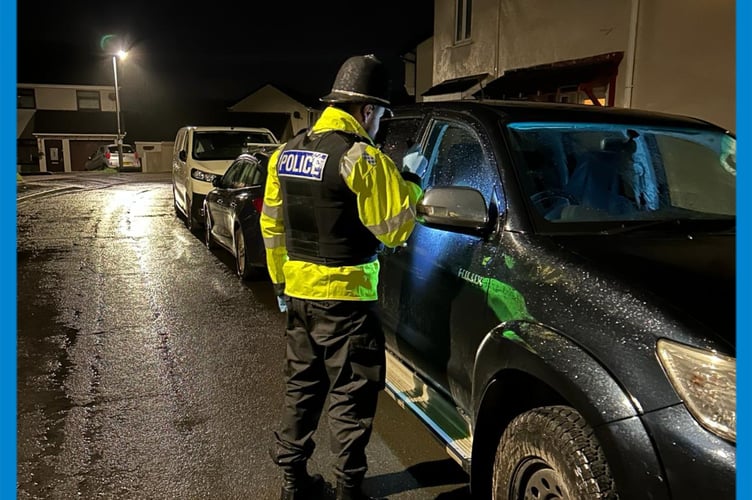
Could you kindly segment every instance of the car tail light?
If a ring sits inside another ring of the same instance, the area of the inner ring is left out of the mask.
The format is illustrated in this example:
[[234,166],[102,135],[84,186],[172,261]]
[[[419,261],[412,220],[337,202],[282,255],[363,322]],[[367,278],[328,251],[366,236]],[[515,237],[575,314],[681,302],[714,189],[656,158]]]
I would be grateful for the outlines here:
[[111,154],[108,150],[104,155],[106,159],[109,160],[111,156]]
[[254,198],[252,201],[253,205],[258,213],[260,214],[262,210],[263,206],[263,198],[259,197],[260,198]]

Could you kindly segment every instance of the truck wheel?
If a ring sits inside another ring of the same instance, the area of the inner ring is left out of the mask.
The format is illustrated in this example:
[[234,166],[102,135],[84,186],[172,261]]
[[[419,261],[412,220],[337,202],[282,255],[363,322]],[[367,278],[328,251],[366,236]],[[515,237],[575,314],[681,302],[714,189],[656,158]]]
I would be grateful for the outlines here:
[[562,499],[575,500],[618,499],[614,483],[603,452],[595,437],[594,432],[579,413],[572,408],[564,406],[551,406],[533,409],[516,417],[507,427],[497,448],[494,464],[492,490],[494,500]]

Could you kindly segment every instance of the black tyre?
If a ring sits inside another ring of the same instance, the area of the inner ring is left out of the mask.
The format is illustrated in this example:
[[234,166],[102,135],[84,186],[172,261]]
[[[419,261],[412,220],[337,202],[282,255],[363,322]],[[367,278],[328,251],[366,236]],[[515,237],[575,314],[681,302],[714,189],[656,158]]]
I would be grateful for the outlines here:
[[263,272],[263,269],[253,266],[250,260],[250,256],[248,252],[244,235],[242,228],[238,227],[235,230],[235,249],[236,271],[238,276],[244,280],[259,279]]
[[250,275],[249,271],[251,267],[248,262],[245,240],[242,230],[240,228],[236,228],[234,233],[235,247],[236,273],[241,279],[248,279]]
[[538,408],[519,415],[510,424],[505,431],[496,452],[493,474],[492,493],[493,500],[525,500],[548,499],[577,500],[618,499],[612,477],[602,449],[596,439],[593,431],[580,414],[572,408],[564,406],[551,406]]
[[212,224],[210,215],[208,210],[205,206],[205,242],[207,249],[212,250],[215,246],[212,235],[211,230],[212,232]]

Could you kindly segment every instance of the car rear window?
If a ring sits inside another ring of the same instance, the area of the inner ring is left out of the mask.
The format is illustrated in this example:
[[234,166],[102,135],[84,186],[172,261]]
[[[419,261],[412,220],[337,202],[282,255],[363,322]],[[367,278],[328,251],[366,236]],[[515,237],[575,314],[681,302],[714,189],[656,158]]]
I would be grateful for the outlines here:
[[223,175],[221,183],[223,188],[232,189],[264,185],[266,178],[266,164],[263,157],[260,162],[257,158],[242,158],[237,160],[228,168],[227,172]]

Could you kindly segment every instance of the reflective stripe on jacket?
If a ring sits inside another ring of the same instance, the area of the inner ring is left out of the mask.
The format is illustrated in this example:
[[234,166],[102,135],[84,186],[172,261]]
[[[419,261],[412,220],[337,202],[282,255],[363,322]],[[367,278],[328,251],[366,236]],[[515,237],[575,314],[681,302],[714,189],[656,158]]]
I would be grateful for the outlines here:
[[[415,220],[415,206],[422,193],[421,187],[403,180],[393,161],[374,146],[367,133],[353,117],[344,111],[328,106],[312,128],[311,133],[340,130],[362,136],[366,142],[356,142],[343,156],[339,166],[341,176],[348,188],[355,193],[360,220],[380,242],[389,247],[395,247],[406,241],[414,228]],[[379,268],[379,261],[351,266],[330,266],[288,259],[285,238],[283,199],[277,172],[277,164],[283,145],[270,157],[260,224],[267,255],[267,265],[273,283],[286,283],[285,292],[290,296],[307,299],[326,300],[376,300]]]

